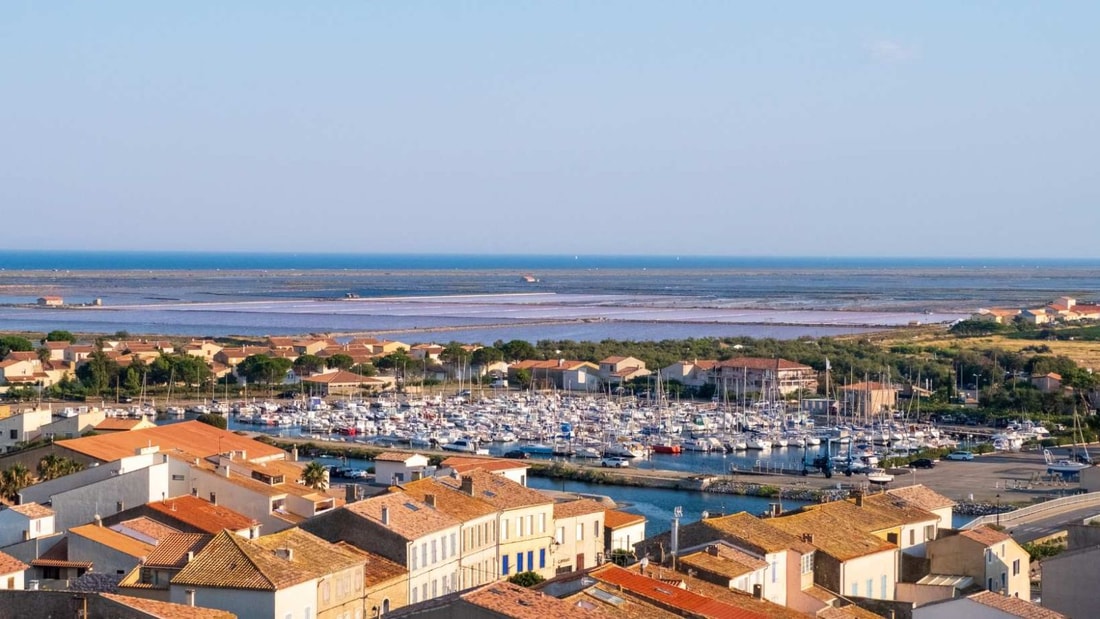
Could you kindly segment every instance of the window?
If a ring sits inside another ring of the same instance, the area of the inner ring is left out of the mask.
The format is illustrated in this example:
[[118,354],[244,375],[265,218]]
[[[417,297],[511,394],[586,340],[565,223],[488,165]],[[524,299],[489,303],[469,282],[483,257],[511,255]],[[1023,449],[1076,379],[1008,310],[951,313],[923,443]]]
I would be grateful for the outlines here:
[[184,475],[174,474],[170,477],[172,477],[172,481],[184,481],[185,479]]
[[449,575],[444,574],[442,578],[442,589],[445,594],[449,591]]
[[427,567],[428,563],[427,542],[422,542],[421,549],[421,563],[422,567]]
[[547,516],[545,512],[540,513],[540,533],[546,533],[547,529],[547,520],[546,516]]
[[539,554],[539,568],[545,568],[546,564],[546,549],[540,549]]
[[411,570],[416,571],[418,568],[418,554],[414,546],[411,554]]
[[419,601],[418,592],[419,592],[417,588],[413,586],[412,591],[412,603],[414,604],[418,602]]
[[327,580],[323,585],[321,590],[322,594],[322,601],[327,604],[330,600],[330,584]]
[[438,580],[433,579],[431,583],[431,596],[433,599],[438,596]]
[[312,615],[312,611],[311,607],[307,606],[306,606],[304,610],[304,619],[311,619]]
[[914,529],[910,529],[909,532],[909,545],[912,546],[916,544],[916,541],[915,536],[916,530]]
[[990,549],[986,549],[986,559],[987,563],[992,563],[993,561],[993,551]]
[[16,577],[12,576],[7,578],[7,589],[11,590],[15,589],[15,578]]
[[501,573],[506,576],[510,574],[509,567],[509,557],[505,554],[502,558],[502,569]]
[[851,586],[851,596],[856,597],[858,597],[858,583],[853,582]]
[[771,561],[771,582],[776,584],[777,580],[777,561]]
[[597,539],[600,537],[600,523],[598,519],[593,523],[593,537]]
[[887,599],[887,575],[881,575],[880,590],[880,597],[883,599]]
[[382,604],[381,613],[384,614],[388,613],[390,610],[390,600],[387,598],[383,600]]
[[813,570],[813,553],[808,553],[801,556],[801,573],[804,574],[811,573]]
[[429,599],[428,596],[428,584],[426,581],[422,586],[421,597],[425,600]]
[[529,534],[535,534],[534,521],[534,515],[527,515],[527,530]]
[[867,580],[867,590],[866,597],[873,597],[873,579],[869,578]]
[[504,541],[508,540],[509,536],[509,520],[505,519],[501,521],[501,540]]
[[527,530],[525,526],[525,521],[522,516],[517,518],[517,526],[518,536],[521,537],[525,536],[527,534]]
[[584,529],[582,523],[576,523],[576,541],[581,541],[585,538],[583,536],[584,534]]
[[555,541],[559,544],[565,543],[564,542],[565,527],[558,527],[555,537]]
[[431,563],[434,565],[438,560],[438,555],[437,540],[433,539],[431,542]]
[[527,551],[527,562],[528,570],[533,570],[535,566],[534,565],[534,551]]
[[1020,561],[1021,560],[1017,559],[1013,561],[1013,576],[1015,576],[1019,575],[1020,571]]
[[935,539],[936,535],[936,525],[925,525],[925,541],[929,541]]
[[457,540],[456,542],[457,537],[456,533],[451,533],[450,538],[451,546],[451,550],[450,555],[453,557],[458,553],[457,548]]
[[1000,556],[1003,557],[1005,556],[1006,552],[1006,546],[1003,544],[1002,544],[1000,552]]
[[524,568],[523,553],[519,551],[516,555],[516,566],[517,572],[523,572]]
[[18,439],[18,430],[16,429],[11,429],[10,432],[10,439]]

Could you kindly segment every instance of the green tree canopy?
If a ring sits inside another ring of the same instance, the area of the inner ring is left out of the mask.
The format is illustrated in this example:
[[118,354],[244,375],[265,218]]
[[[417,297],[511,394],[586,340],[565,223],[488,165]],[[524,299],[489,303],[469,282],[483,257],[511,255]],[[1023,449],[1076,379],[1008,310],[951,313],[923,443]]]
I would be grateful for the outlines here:
[[333,354],[325,360],[325,366],[329,368],[336,368],[346,370],[352,367],[355,363],[354,359],[351,356],[341,353]]
[[223,430],[227,430],[227,418],[221,415],[212,413],[205,413],[199,415],[195,420],[200,422]]
[[50,342],[75,342],[76,338],[73,333],[66,330],[53,330],[45,335],[45,341]]
[[13,351],[33,351],[34,347],[33,343],[25,338],[19,336],[9,335],[2,335],[0,338],[0,359]]
[[277,384],[281,383],[292,366],[292,361],[281,357],[273,358],[266,355],[252,355],[243,360],[237,367],[237,372],[244,377],[249,383],[272,384]]

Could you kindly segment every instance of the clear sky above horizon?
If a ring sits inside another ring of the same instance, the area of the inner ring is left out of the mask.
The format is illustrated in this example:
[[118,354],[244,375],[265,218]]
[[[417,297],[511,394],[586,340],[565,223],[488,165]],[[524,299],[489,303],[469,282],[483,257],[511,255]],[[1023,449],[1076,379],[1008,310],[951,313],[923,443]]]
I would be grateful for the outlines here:
[[1096,161],[1100,138],[1100,4],[1085,2],[768,3],[607,1],[603,2],[242,2],[9,2],[0,7],[0,218],[4,249],[54,249],[812,256],[1100,257],[1100,180]]

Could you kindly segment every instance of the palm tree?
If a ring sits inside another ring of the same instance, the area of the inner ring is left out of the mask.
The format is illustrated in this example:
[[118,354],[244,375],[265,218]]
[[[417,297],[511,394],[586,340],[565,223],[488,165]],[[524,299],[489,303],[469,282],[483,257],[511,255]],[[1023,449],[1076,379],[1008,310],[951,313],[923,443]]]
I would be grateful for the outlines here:
[[23,464],[14,464],[0,474],[0,493],[5,498],[13,502],[17,500],[19,492],[30,485],[33,482],[31,472]]
[[328,489],[329,485],[329,475],[328,470],[324,465],[317,461],[312,461],[303,469],[302,478],[302,483],[314,489],[323,491]]
[[43,481],[47,481],[68,475],[83,470],[84,466],[71,458],[63,457],[56,454],[48,454],[39,461],[37,468],[39,478]]

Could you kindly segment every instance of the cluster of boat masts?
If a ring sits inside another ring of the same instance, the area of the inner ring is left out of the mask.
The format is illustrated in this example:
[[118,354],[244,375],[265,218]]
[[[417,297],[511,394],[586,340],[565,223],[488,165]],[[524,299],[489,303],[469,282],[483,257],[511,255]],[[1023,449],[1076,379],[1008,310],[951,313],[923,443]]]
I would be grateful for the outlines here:
[[[854,425],[847,418],[816,419],[790,402],[760,402],[747,407],[685,402],[655,404],[642,401],[622,402],[600,396],[526,393],[495,394],[490,397],[470,397],[469,393],[448,397],[385,397],[377,399],[328,401],[315,397],[287,402],[215,402],[186,409],[170,407],[168,416],[182,416],[188,413],[215,413],[230,416],[239,423],[259,426],[263,430],[289,431],[320,440],[338,440],[383,446],[404,446],[478,453],[497,443],[528,455],[584,458],[631,457],[688,452],[765,452],[790,448],[823,449],[825,445],[865,445],[873,455],[907,454],[927,448],[954,448],[957,442],[935,426],[908,421],[901,413],[881,414],[876,420]],[[1027,438],[1042,438],[1045,428],[1025,422],[993,437],[994,448],[1009,451],[1019,449]]]

